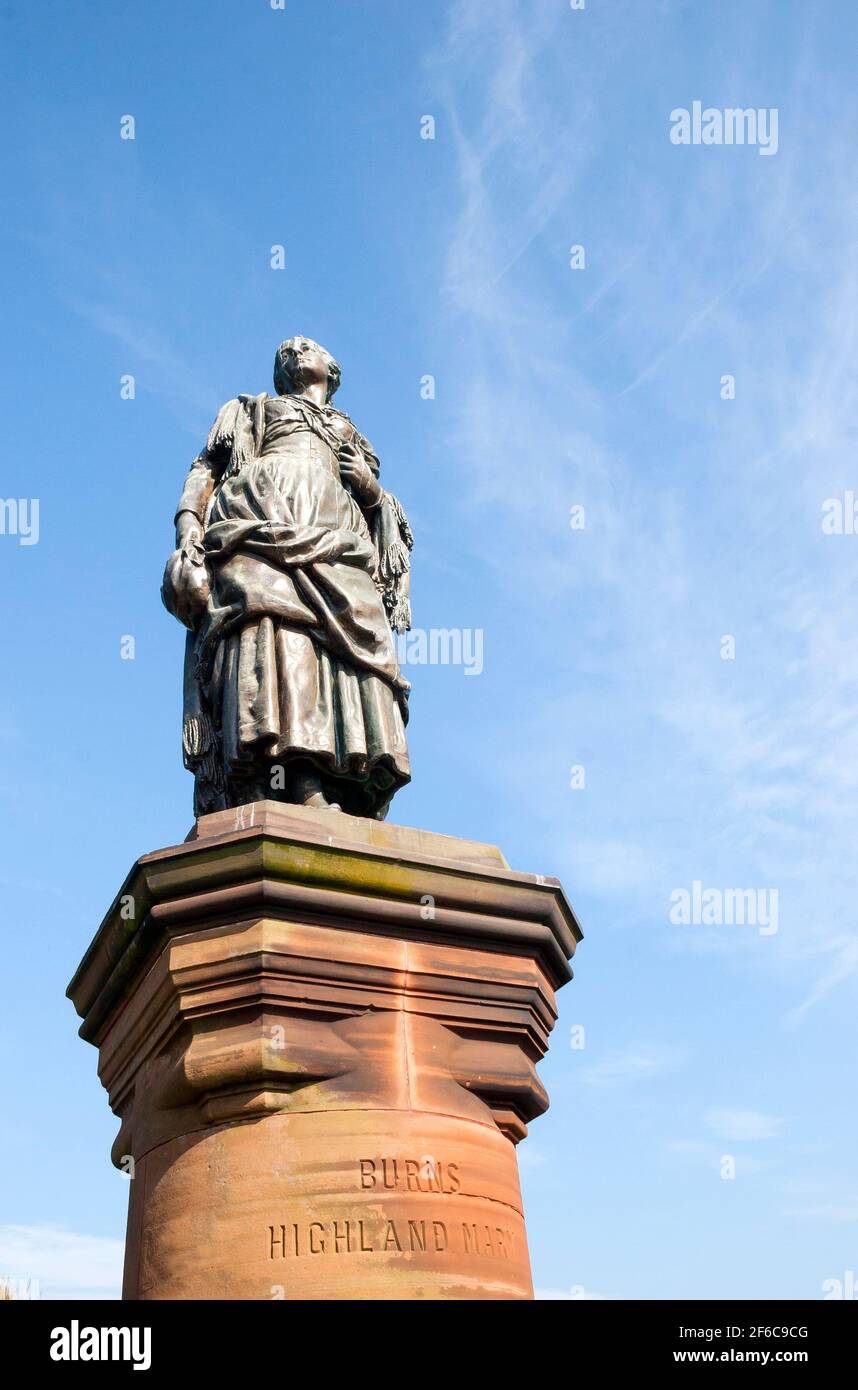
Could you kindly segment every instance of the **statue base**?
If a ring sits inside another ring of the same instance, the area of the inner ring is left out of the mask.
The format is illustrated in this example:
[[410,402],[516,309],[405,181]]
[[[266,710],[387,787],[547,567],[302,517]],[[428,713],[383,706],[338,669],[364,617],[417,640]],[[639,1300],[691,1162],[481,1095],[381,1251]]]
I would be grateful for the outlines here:
[[123,1296],[128,1299],[528,1299],[532,1290],[515,1148],[548,1100],[535,1071],[556,1017],[554,991],[572,976],[568,963],[581,932],[557,880],[513,872],[495,847],[324,811],[265,801],[199,818],[187,842],[145,856],[134,866],[68,988],[86,1038],[99,1048],[99,1073],[121,1125],[112,1159],[132,1174]]

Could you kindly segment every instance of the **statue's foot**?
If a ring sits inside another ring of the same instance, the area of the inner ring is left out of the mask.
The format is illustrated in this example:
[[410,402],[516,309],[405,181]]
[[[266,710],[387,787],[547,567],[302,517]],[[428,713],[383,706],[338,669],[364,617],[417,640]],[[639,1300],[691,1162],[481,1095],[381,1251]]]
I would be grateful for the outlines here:
[[329,803],[321,791],[313,794],[300,804],[316,809],[325,809],[336,812],[342,812],[342,807],[337,803]]
[[332,809],[330,804],[320,790],[309,795],[299,803],[311,809]]
[[339,804],[329,802],[323,791],[320,775],[314,767],[304,762],[293,767],[290,788],[290,799],[296,804],[303,805],[313,809],[324,809],[338,811],[342,809]]

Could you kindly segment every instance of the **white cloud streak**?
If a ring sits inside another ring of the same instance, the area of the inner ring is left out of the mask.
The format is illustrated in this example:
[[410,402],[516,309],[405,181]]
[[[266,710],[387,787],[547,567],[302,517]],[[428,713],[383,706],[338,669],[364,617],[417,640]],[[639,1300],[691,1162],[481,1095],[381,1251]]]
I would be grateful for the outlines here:
[[0,1226],[0,1276],[14,1280],[39,1280],[43,1297],[119,1298],[121,1291],[124,1244],[121,1240],[84,1234],[53,1225],[10,1225]]
[[[463,508],[490,519],[477,542],[501,589],[529,589],[534,638],[533,741],[504,771],[557,835],[563,811],[527,770],[532,761],[563,766],[574,738],[585,732],[603,759],[611,727],[637,734],[636,759],[609,811],[591,812],[588,835],[598,847],[589,883],[593,892],[636,899],[649,920],[660,911],[657,894],[697,878],[726,887],[753,884],[780,889],[782,927],[767,950],[739,938],[716,943],[784,987],[784,1024],[799,1025],[825,998],[858,978],[854,844],[858,830],[858,662],[854,638],[854,576],[858,569],[858,540],[821,536],[820,504],[855,481],[854,440],[858,425],[858,200],[851,186],[850,112],[807,107],[803,95],[811,61],[804,52],[780,101],[803,115],[775,159],[742,165],[743,151],[667,150],[630,155],[623,221],[600,198],[599,161],[624,158],[623,132],[614,126],[612,54],[586,69],[586,30],[569,31],[570,16],[505,0],[490,7],[466,0],[457,5],[436,64],[458,168],[459,200],[447,226],[446,319],[469,366],[452,446]],[[646,50],[652,16],[621,4],[600,39]],[[577,654],[576,691],[563,702],[545,692],[561,643]],[[568,270],[566,249],[590,225],[587,271]],[[570,538],[565,518],[572,503],[587,504],[588,530]],[[718,385],[724,371],[737,378],[737,400],[721,401]],[[569,105],[558,113],[545,96],[564,79]],[[654,196],[681,169],[682,199]],[[720,661],[722,634],[736,636],[736,662]],[[671,107],[653,71],[653,112]],[[610,885],[597,865],[612,857],[619,871]],[[573,881],[584,851],[567,851]],[[738,60],[732,78],[750,82]],[[466,85],[444,76],[467,71]],[[688,935],[678,949],[700,949]]]

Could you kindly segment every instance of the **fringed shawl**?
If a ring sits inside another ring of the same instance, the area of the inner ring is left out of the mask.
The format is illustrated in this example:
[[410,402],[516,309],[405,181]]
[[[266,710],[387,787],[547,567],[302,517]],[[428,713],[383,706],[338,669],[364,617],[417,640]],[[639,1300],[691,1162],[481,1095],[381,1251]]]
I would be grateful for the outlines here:
[[404,633],[410,629],[412,620],[410,597],[410,552],[413,546],[413,536],[405,512],[397,498],[392,494],[385,492],[376,513],[373,531],[373,539],[378,559],[375,580],[392,628],[395,632]]

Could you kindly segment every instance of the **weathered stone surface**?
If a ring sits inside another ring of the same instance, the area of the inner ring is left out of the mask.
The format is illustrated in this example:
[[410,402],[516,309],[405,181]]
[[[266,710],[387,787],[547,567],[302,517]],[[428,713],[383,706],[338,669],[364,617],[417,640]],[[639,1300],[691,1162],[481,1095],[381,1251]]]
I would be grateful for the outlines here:
[[571,976],[568,962],[581,931],[557,881],[511,871],[496,848],[326,811],[262,802],[201,817],[185,844],[144,856],[137,862],[70,984],[69,994],[84,1021],[80,1032],[99,1048],[99,1072],[121,1124],[112,1157],[134,1157],[124,1293],[129,1298],[528,1298],[531,1286],[514,1146],[548,1101],[535,1069],[555,1019],[555,990]]

